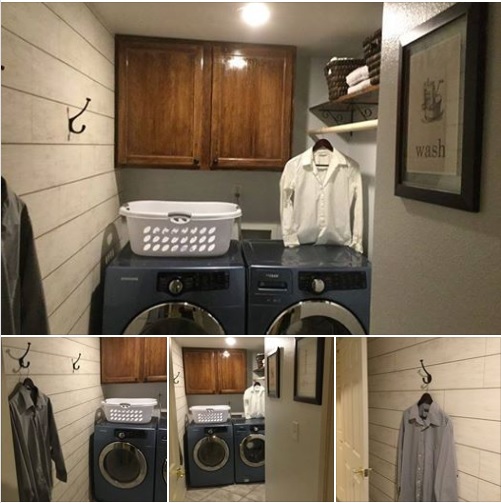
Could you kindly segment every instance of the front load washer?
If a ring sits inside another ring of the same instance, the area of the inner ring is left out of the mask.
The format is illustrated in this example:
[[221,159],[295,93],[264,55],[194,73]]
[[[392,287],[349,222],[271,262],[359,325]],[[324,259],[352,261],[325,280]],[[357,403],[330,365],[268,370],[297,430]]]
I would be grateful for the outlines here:
[[264,482],[265,478],[265,429],[264,418],[259,419],[233,419],[235,459],[235,483],[241,483]]
[[187,459],[188,487],[201,487],[234,484],[234,460],[233,427],[230,421],[224,423],[202,424],[190,423],[187,427]]
[[198,335],[245,334],[245,268],[239,243],[232,240],[229,251],[223,256],[199,258],[169,258],[147,257],[135,255],[128,244],[110,264],[106,269],[103,316],[103,334]]
[[95,425],[93,453],[94,457],[94,495],[97,501],[153,501],[154,490],[156,435],[157,425],[155,420],[146,424],[113,423],[104,421]]
[[160,417],[158,424],[156,450],[155,481],[154,501],[159,502],[167,502],[167,422],[166,417]]
[[262,240],[250,240],[243,243],[243,251],[248,270],[248,334],[261,335],[321,335],[352,334],[359,335],[369,333],[371,269],[368,260],[361,254],[348,247],[320,245],[304,245],[294,248],[284,248],[282,241]]

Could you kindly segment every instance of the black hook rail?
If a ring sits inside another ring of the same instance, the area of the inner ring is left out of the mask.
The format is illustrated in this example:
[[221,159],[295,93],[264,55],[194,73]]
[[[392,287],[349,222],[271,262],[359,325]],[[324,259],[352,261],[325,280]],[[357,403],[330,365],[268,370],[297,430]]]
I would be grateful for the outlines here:
[[70,133],[79,134],[83,133],[85,131],[86,127],[85,125],[82,125],[81,129],[78,131],[75,130],[73,126],[73,122],[81,115],[85,112],[91,100],[90,98],[86,98],[86,103],[84,107],[78,114],[73,117],[68,119],[69,121],[69,131]]
[[76,361],[74,362],[72,362],[73,368],[75,370],[79,370],[80,366],[77,367],[76,365],[80,359],[81,357],[81,353],[79,353],[79,355]]
[[422,358],[420,361],[422,368],[426,374],[427,376],[428,377],[423,377],[422,379],[425,384],[430,384],[432,381],[432,375],[428,372],[424,366]]
[[30,366],[30,362],[28,362],[25,366],[24,362],[24,358],[26,357],[30,350],[31,343],[29,342],[28,341],[28,346],[26,351],[19,359],[19,364],[21,368],[27,368]]

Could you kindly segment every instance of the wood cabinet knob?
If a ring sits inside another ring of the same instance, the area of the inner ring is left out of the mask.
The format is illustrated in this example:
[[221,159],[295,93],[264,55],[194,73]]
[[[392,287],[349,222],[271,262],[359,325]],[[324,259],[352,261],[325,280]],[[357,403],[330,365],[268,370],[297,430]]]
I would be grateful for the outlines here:
[[214,165],[217,164],[218,164],[218,157],[215,157],[212,162]]
[[200,164],[200,160],[198,158],[194,158],[193,160],[193,164],[196,166],[198,166]]

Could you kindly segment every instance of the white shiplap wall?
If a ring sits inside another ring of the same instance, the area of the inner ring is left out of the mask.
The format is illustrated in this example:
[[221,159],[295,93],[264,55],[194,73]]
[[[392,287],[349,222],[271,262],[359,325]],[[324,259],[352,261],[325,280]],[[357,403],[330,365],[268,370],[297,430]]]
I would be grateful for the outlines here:
[[370,465],[373,469],[370,479],[370,501],[393,501],[395,497],[396,464],[398,432],[403,411],[419,400],[424,390],[420,387],[423,383],[419,374],[421,358],[434,379],[428,389],[434,400],[453,420],[458,466],[458,484],[460,501],[501,501],[501,338],[478,337],[464,338],[382,337],[368,338],[369,406],[369,443]]
[[182,353],[182,349],[177,341],[172,337],[170,341],[172,352],[172,374],[174,378],[178,375],[176,380],[178,384],[174,384],[177,416],[178,432],[181,446],[183,446],[183,438],[185,430],[185,418],[188,413],[188,407],[185,389],[185,382],[183,358]]
[[[114,168],[114,39],[84,3],[7,3],[2,3],[2,65],[6,66],[2,74],[2,174],[10,186],[27,204],[33,225],[52,334],[87,334],[89,329],[92,295],[101,279],[101,259],[108,245],[104,245],[112,223],[116,227],[118,239],[124,234],[123,222],[118,218],[119,194]],[[80,135],[72,134],[68,140],[68,113],[71,118],[84,106],[86,97],[92,98],[88,109],[74,124],[76,131],[86,124],[86,130]]]
[[[68,483],[63,483],[55,479],[52,501],[89,501],[89,439],[94,427],[94,415],[103,397],[100,381],[100,351],[99,338],[29,337],[25,338],[9,337],[2,337],[2,347],[6,388],[2,393],[9,394],[18,382],[29,376],[39,389],[51,399],[56,423],[68,474]],[[18,358],[23,355],[29,341],[32,347],[24,362],[30,362],[30,368],[19,370]],[[78,356],[81,352],[80,369],[74,372],[72,363]]]

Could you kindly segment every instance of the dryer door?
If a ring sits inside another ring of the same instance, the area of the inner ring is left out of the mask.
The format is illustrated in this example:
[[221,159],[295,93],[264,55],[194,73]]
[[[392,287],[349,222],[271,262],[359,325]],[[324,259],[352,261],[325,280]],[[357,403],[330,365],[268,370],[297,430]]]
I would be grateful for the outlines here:
[[198,306],[185,302],[170,302],[161,304],[152,307],[136,316],[127,326],[123,334],[129,335],[224,335],[225,333],[221,325],[212,314]]
[[230,451],[227,443],[216,435],[211,435],[200,439],[195,445],[193,451],[193,458],[197,466],[201,469],[209,472],[216,471],[225,466],[229,459]]
[[354,314],[342,306],[331,301],[323,300],[308,300],[293,305],[281,313],[271,324],[266,335],[365,335],[364,328]]
[[144,480],[147,474],[147,462],[144,455],[138,448],[127,442],[113,442],[105,447],[100,453],[98,462],[101,475],[113,486],[122,489],[131,489],[141,484]]
[[265,461],[265,436],[262,434],[250,434],[241,441],[239,448],[242,462],[251,467],[259,467],[264,465]]

